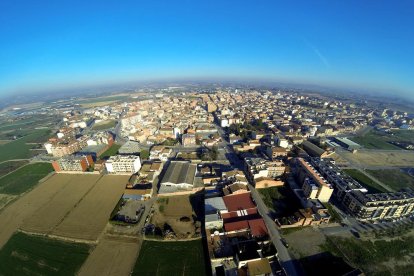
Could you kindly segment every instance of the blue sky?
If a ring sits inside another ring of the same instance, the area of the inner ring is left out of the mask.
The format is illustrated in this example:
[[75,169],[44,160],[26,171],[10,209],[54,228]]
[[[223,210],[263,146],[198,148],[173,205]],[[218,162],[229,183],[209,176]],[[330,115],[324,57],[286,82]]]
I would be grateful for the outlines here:
[[399,92],[414,99],[414,0],[387,1],[383,0],[311,1],[234,1],[230,0],[186,1],[101,1],[41,1],[1,0],[0,5],[0,95],[23,93],[34,91],[51,91],[59,89],[140,80],[154,80],[168,78],[199,78],[260,79],[350,87],[366,87]]

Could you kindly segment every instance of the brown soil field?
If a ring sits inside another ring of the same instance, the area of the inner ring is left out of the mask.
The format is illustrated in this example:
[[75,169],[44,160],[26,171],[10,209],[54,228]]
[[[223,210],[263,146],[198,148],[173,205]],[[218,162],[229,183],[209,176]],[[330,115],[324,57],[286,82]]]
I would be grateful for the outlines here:
[[79,272],[79,276],[96,275],[112,275],[116,276],[129,275],[132,270],[135,263],[140,245],[142,242],[135,239],[119,238],[105,237],[100,240],[96,248],[91,253]]
[[129,177],[130,176],[121,176],[107,175],[102,177],[75,207],[56,228],[52,233],[54,235],[62,236],[71,238],[89,240],[97,240],[104,229],[109,219],[112,212],[122,195]]
[[63,186],[53,197],[53,198],[34,212],[33,215],[25,220],[21,228],[25,231],[47,234],[51,233],[62,221],[69,213],[80,201],[97,182],[101,177],[101,175],[89,175],[57,174],[53,177],[46,181],[48,182],[52,182],[56,184],[63,184]]
[[0,220],[1,224],[0,231],[0,249],[5,244],[12,235],[22,224],[25,219],[29,217],[38,209],[48,202],[63,188],[65,183],[62,181],[52,181],[60,175],[54,175],[46,181],[37,185],[34,189],[17,200],[2,210],[0,212]]
[[294,232],[284,236],[288,242],[290,250],[293,255],[298,259],[302,257],[314,255],[322,252],[323,251],[320,247],[320,245],[324,244],[326,240],[325,236],[317,229],[310,227],[306,227]]
[[[174,231],[178,239],[186,238],[190,238],[194,237],[195,233],[195,228],[193,218],[194,213],[189,199],[189,195],[182,195],[178,196],[163,197],[158,199],[154,206],[155,211],[152,217],[151,222],[162,229],[165,223],[169,224]],[[181,217],[186,217],[190,218],[190,221],[180,221]]]
[[414,166],[414,152],[410,151],[400,151],[400,150],[396,152],[392,151],[380,151],[382,150],[374,151],[365,151],[361,150],[354,154],[346,152],[342,153],[344,157],[362,166],[379,166],[402,167],[409,167]]

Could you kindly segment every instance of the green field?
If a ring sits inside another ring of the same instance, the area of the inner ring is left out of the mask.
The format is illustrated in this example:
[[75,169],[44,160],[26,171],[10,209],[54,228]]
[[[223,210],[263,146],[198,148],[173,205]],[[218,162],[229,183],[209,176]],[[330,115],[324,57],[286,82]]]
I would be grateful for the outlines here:
[[344,169],[343,171],[361,184],[367,189],[369,193],[374,193],[389,192],[381,186],[376,182],[361,172],[355,169]]
[[389,169],[385,170],[367,170],[368,173],[379,179],[385,184],[392,189],[396,191],[398,191],[403,188],[410,188],[414,189],[414,178],[405,173],[398,169]]
[[360,268],[367,275],[414,275],[413,255],[414,253],[414,237],[406,237],[399,239],[388,240],[364,241],[353,238],[336,237],[329,237],[328,235],[326,244],[321,247],[337,256],[342,257],[354,266]]
[[39,130],[35,130],[26,136],[3,145],[0,145],[0,162],[15,159],[26,159],[31,157],[35,154],[29,150],[36,145],[28,145],[25,143],[37,143],[46,141],[50,134],[50,130],[46,129],[41,129]]
[[0,275],[75,275],[89,254],[90,247],[85,244],[70,243],[34,236],[32,236],[17,232],[10,239],[0,251]]
[[365,134],[366,135],[353,137],[350,139],[368,149],[374,149],[397,150],[401,150],[401,148],[397,146],[391,144],[388,142],[405,142],[414,143],[414,130],[396,130],[391,133],[386,133],[375,130],[372,130]]
[[30,161],[23,160],[25,161],[12,161],[1,163],[0,164],[0,178],[5,175],[11,172],[28,163]]
[[0,193],[5,194],[18,195],[30,189],[37,184],[39,180],[46,176],[48,174],[53,171],[53,169],[50,163],[34,163],[25,166],[17,170],[12,173],[0,178]]
[[122,145],[114,144],[100,156],[100,159],[107,159],[111,156],[112,156],[116,155],[118,151],[121,146]]
[[173,242],[151,241],[144,240],[143,244],[133,271],[133,275],[145,276],[162,275],[174,276],[193,275],[207,275],[206,270],[206,266],[202,242],[201,240]]
[[110,121],[101,122],[93,125],[92,129],[95,130],[104,130],[108,129],[113,128],[116,126],[117,122],[114,120],[108,120]]
[[272,187],[270,188],[258,189],[259,193],[260,193],[263,200],[263,201],[268,208],[274,209],[274,201],[282,199],[283,197],[279,190],[280,189],[276,187]]

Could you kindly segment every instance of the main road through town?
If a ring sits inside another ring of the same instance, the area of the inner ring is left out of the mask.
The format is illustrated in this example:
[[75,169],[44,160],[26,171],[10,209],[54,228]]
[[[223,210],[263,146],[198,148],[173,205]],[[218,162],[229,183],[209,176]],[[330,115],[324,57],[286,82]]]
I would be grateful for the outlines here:
[[[305,274],[297,260],[293,259],[292,258],[289,253],[288,250],[282,242],[280,234],[277,228],[276,224],[270,216],[269,210],[263,201],[259,193],[253,186],[249,184],[249,188],[251,192],[252,197],[256,204],[259,212],[262,216],[268,229],[271,240],[276,248],[278,253],[278,257],[280,264],[283,268],[287,275],[303,275]],[[217,126],[218,131],[221,136],[223,140],[219,145],[220,149],[223,147],[226,152],[227,157],[233,166],[239,169],[243,169],[243,164],[234,151],[232,145],[226,142],[224,130],[219,126]]]

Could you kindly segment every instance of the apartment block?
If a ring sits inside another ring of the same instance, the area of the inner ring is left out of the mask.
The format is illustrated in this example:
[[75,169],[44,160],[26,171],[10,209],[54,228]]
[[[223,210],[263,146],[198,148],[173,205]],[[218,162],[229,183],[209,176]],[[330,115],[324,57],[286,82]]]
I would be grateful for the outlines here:
[[105,166],[108,172],[108,173],[131,174],[135,173],[139,171],[141,167],[141,163],[140,158],[141,157],[132,155],[126,156],[122,155],[118,155],[116,156],[112,156],[106,161]]
[[69,155],[71,156],[68,156],[52,162],[53,167],[56,172],[65,171],[80,171],[84,172],[85,171],[94,164],[93,159],[91,155],[77,156]]

